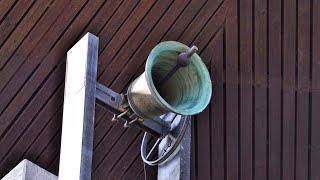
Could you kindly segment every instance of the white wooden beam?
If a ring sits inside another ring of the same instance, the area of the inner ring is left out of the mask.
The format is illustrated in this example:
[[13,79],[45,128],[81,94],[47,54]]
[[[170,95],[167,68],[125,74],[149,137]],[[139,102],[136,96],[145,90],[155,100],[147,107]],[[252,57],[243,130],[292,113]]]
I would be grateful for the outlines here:
[[98,47],[99,41],[97,37],[89,33],[88,33],[67,52],[67,61],[65,83],[65,88],[63,114],[62,136],[61,143],[59,175],[59,179],[64,180],[87,180],[91,179],[92,153],[94,126],[95,98],[97,69],[98,53]]
[[58,177],[42,168],[37,165],[26,159],[25,159],[22,161],[13,169],[5,176],[0,180],[58,180]]

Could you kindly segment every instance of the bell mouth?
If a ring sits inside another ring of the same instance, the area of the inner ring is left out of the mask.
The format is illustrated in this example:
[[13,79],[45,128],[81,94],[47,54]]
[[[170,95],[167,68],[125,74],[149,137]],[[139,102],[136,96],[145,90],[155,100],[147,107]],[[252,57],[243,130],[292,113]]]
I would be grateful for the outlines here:
[[173,41],[166,41],[159,44],[155,47],[153,49],[149,55],[146,64],[146,70],[145,68],[147,82],[152,94],[154,95],[158,101],[173,112],[184,115],[193,115],[202,112],[210,102],[212,91],[212,85],[209,73],[205,65],[196,53],[191,56],[191,63],[186,67],[182,67],[169,79],[160,86],[159,83],[170,70],[176,65],[176,61],[180,53],[185,52],[189,49],[189,47],[179,42]]

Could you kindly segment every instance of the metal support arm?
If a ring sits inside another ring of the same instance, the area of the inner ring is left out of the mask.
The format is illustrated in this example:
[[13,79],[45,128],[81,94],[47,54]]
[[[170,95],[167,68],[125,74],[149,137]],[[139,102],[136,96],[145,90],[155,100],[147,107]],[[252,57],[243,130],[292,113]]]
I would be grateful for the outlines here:
[[[105,86],[101,84],[97,83],[96,88],[96,102],[100,105],[118,115],[122,113],[125,110],[121,107],[126,100],[124,96],[113,91]],[[162,137],[166,135],[170,132],[170,126],[165,124],[160,124],[155,121],[147,119],[143,119],[142,121],[139,121],[132,123],[132,125],[141,129],[151,134],[155,137],[158,138]],[[120,118],[118,118],[125,122],[129,122],[133,120],[134,119],[132,119],[126,115],[125,115]]]

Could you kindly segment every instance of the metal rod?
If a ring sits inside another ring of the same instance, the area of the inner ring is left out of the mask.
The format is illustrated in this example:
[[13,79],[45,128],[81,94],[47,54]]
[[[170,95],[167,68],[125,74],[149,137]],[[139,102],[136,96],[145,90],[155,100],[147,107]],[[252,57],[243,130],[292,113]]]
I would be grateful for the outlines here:
[[146,157],[147,160],[149,157],[152,153],[160,141],[160,139],[157,139],[156,143],[154,145],[149,152]]
[[159,86],[162,86],[164,82],[165,82],[171,78],[181,67],[185,67],[189,65],[191,62],[191,61],[190,57],[199,50],[198,49],[196,46],[193,46],[187,51],[179,54],[176,65],[167,73],[161,81],[160,80]]

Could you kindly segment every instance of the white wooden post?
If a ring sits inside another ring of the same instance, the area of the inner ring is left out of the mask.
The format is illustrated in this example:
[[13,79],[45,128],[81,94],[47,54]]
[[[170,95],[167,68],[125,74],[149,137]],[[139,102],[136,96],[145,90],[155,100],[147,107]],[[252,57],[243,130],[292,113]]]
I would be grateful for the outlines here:
[[97,69],[98,53],[98,46],[99,42],[97,37],[89,33],[87,33],[83,38],[68,51],[67,56],[67,62],[65,84],[64,104],[61,146],[60,156],[59,179],[64,180],[91,180],[92,153],[94,126],[95,98]]

